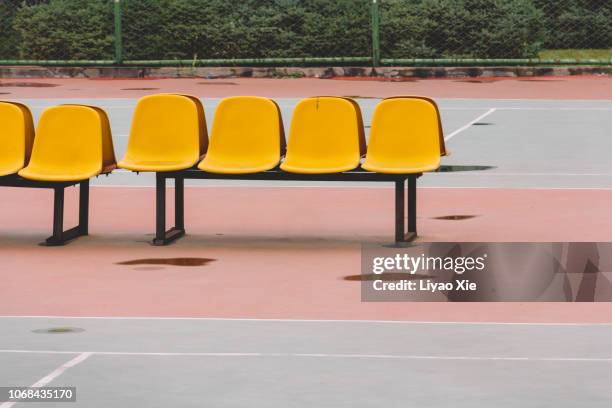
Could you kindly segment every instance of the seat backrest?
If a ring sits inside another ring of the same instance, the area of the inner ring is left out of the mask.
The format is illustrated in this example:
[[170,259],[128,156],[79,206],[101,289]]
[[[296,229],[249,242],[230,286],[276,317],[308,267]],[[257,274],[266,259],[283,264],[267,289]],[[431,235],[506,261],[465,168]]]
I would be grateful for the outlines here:
[[34,126],[31,112],[25,105],[18,103],[0,101],[0,176],[2,176],[15,173],[27,164],[31,154],[32,145],[34,140]]
[[199,121],[200,158],[205,154],[206,154],[209,142],[207,125],[205,113],[203,104],[201,100],[197,97],[192,95],[184,94],[175,94],[177,95],[186,97],[191,99],[196,105],[198,113]]
[[383,100],[402,99],[407,99],[422,100],[430,103],[434,108],[436,112],[437,117],[438,131],[439,135],[440,155],[442,156],[446,156],[449,154],[446,148],[442,123],[441,116],[437,103],[432,99],[427,97],[419,96],[405,95],[407,96],[394,96],[386,98]]
[[219,104],[216,110],[211,131],[210,145],[206,156],[212,156],[222,158],[229,158],[234,162],[242,161],[246,163],[274,163],[278,164],[284,143],[284,132],[279,106],[272,100],[264,97],[244,96],[224,98]]
[[117,166],[112,137],[112,133],[109,119],[107,114],[102,108],[94,107],[98,112],[100,116],[102,122],[103,138],[103,166],[102,173],[108,173],[117,168]]
[[26,169],[40,174],[63,175],[62,180],[69,181],[88,178],[100,174],[103,166],[103,152],[104,126],[99,111],[92,107],[76,105],[63,105],[45,109],[40,118],[29,165]]
[[329,173],[346,171],[356,168],[359,164],[360,157],[363,153],[365,142],[360,109],[356,102],[348,98],[325,96],[307,98],[300,101],[295,107],[291,124],[286,159],[282,166],[285,170],[298,172],[313,173]]
[[103,147],[103,165],[102,174],[109,173],[113,171],[117,167],[110,123],[107,113],[101,108],[94,106],[88,105],[66,104],[73,106],[86,106],[95,110],[99,115],[102,122],[102,127],[103,137],[102,141]]
[[383,99],[375,108],[371,126],[366,163],[375,161],[379,165],[385,162],[385,167],[394,168],[408,167],[425,163],[434,164],[439,163],[440,157],[444,151],[444,143],[439,112],[434,101],[427,98],[406,96]]
[[200,123],[203,113],[199,111],[198,105],[192,97],[173,94],[157,94],[143,97],[139,100],[135,110],[126,155],[126,159],[138,162],[177,162],[186,163],[187,167],[195,165],[199,159],[201,151],[200,142],[202,135],[202,127]]

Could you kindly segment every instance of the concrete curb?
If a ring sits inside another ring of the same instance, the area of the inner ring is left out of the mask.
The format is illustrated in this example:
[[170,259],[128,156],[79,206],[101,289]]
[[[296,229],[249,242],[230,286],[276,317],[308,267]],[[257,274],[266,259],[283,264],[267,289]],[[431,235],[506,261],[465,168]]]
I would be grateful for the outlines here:
[[587,75],[599,75],[612,76],[612,66],[568,66],[512,67],[505,66],[495,67],[336,67],[56,67],[34,66],[0,66],[0,78],[143,78],[205,78],[209,79],[246,77],[259,78],[322,78],[345,77],[374,77],[400,80],[414,78],[509,77]]

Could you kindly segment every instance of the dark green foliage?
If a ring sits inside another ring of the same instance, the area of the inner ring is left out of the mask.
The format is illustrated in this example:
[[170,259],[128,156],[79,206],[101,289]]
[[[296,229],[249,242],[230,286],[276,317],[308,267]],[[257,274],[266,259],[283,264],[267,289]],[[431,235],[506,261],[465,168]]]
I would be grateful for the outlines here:
[[535,4],[543,10],[550,10],[544,17],[543,25],[546,31],[545,47],[554,49],[567,48],[612,48],[612,0],[534,0]]
[[19,57],[27,59],[112,59],[113,51],[113,24],[112,3],[107,0],[52,0],[34,5],[20,7],[13,21],[13,28],[18,34],[20,38],[19,47]]
[[[370,9],[371,0],[123,0],[123,28],[124,58],[134,60],[180,59],[371,56]],[[612,48],[612,0],[379,0],[381,13],[380,39],[383,58],[513,58],[534,57],[541,48]],[[0,0],[0,58],[45,59],[113,59],[113,0]]]
[[521,58],[535,56],[543,39],[540,27],[541,12],[535,8],[531,0],[392,0],[383,2],[382,13],[381,45],[383,54],[395,58]]
[[210,0],[127,0],[125,4],[124,25],[126,52],[126,58],[135,59],[245,58],[323,56],[350,56],[369,55],[369,4],[362,0],[244,0],[240,1]]
[[5,1],[0,1],[0,59],[17,58],[17,51],[18,37],[17,33],[13,28],[12,22],[21,2],[14,0],[9,0]]

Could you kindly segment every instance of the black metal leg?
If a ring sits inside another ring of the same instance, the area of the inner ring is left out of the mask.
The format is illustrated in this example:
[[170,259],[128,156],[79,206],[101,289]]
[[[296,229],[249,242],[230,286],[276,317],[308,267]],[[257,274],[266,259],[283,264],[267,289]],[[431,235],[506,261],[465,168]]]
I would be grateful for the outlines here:
[[407,201],[408,221],[408,236],[405,238],[409,241],[415,239],[417,235],[417,175],[408,178],[408,197]]
[[[156,173],[156,236],[152,243],[157,246],[162,246],[170,243],[184,235],[184,229],[175,227],[172,228],[167,231],[165,230],[166,226],[166,176],[162,173]],[[177,216],[176,223],[183,223],[183,205],[184,199],[183,194],[184,192],[183,179],[178,183],[180,186],[175,194],[175,198],[178,198],[180,192],[179,206],[175,204],[176,209],[175,216]]]
[[53,235],[47,239],[43,244],[49,246],[60,246],[64,245],[69,241],[81,236],[88,234],[88,218],[89,196],[89,181],[87,180],[80,183],[79,200],[79,225],[71,229],[64,231],[63,228],[65,187],[54,187],[54,202]]
[[[405,188],[406,180],[395,181],[395,242],[411,242],[417,237],[416,226],[416,176],[412,176],[407,179],[408,185],[407,192],[408,190],[407,204],[405,204],[405,198],[406,190]],[[405,210],[408,212],[408,224],[406,228]]]
[[80,183],[79,192],[79,228],[81,235],[88,235],[89,208],[89,179]]
[[175,179],[175,228],[179,229],[184,231],[185,227],[184,226],[184,179],[179,177]]
[[154,245],[165,245],[165,231],[166,221],[165,217],[166,203],[166,179],[160,173],[156,173],[156,236],[153,242]]
[[62,242],[63,228],[64,202],[64,187],[55,187],[54,190],[54,198],[53,221],[53,235],[47,239],[47,243],[51,245],[54,243],[60,244]]
[[395,181],[395,242],[403,242],[405,233],[404,204],[404,198],[405,194],[404,190],[405,180]]

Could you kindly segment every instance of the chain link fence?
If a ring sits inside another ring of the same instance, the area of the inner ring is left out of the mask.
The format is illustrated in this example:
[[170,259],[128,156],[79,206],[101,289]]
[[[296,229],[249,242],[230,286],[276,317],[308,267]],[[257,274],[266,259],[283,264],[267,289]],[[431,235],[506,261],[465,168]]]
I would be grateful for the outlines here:
[[368,57],[370,53],[369,3],[361,0],[309,0],[305,1],[285,0],[270,1],[182,0],[169,1],[149,0],[124,0],[124,57],[129,60],[183,59],[188,60],[207,59],[246,59],[308,57]]
[[383,59],[512,59],[541,58],[545,59],[599,57],[612,58],[612,0],[381,0],[381,54]]
[[612,63],[612,0],[244,0],[238,1],[216,0],[0,0],[0,64],[37,62],[50,64],[133,65],[274,65],[341,64],[364,65],[427,64],[456,64],[484,61],[515,63],[569,62]]

